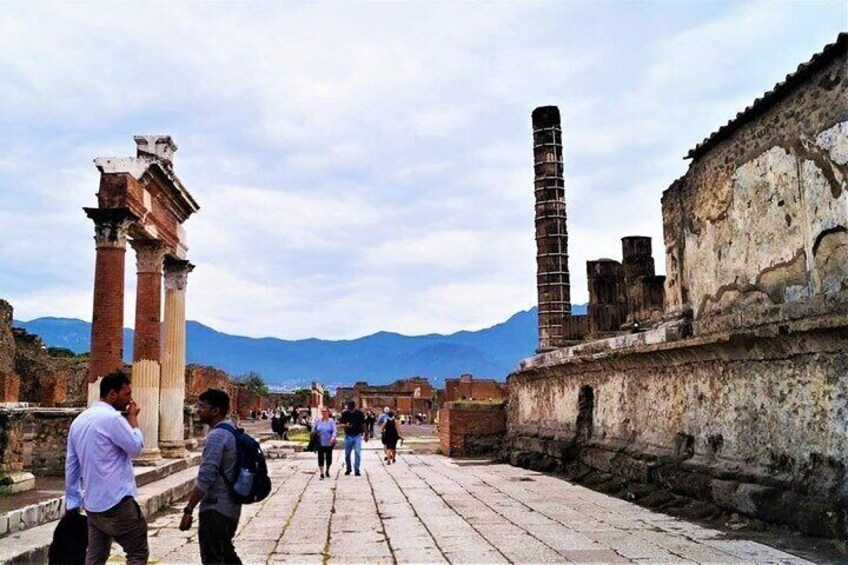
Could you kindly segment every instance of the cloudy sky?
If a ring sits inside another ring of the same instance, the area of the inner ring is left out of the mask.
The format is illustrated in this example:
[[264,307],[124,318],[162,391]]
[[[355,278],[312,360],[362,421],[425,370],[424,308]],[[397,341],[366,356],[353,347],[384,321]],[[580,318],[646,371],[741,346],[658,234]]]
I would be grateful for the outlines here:
[[[658,267],[663,268],[660,195],[686,169],[685,152],[848,27],[847,3],[841,1],[665,2],[152,3],[0,3],[0,199],[0,296],[12,302],[18,320],[50,315],[90,319],[94,258],[93,227],[80,208],[95,205],[98,176],[93,157],[134,155],[133,134],[170,133],[178,145],[175,170],[203,208],[186,223],[194,272],[189,281],[188,316],[223,331],[253,336],[351,338],[382,330],[414,334],[485,328],[535,304],[532,175],[530,112],[538,105],[558,104],[563,114],[573,302],[586,302],[585,260],[619,256],[622,235],[652,235]],[[126,324],[134,318],[134,259],[128,250]]]

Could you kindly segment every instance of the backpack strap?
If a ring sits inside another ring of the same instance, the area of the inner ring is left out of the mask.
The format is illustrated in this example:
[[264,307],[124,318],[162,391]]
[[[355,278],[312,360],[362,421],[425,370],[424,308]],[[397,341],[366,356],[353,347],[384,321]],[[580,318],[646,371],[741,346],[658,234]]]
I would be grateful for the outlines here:
[[232,488],[238,476],[240,465],[241,467],[240,455],[238,445],[238,436],[240,432],[233,426],[227,423],[221,422],[213,427],[212,429],[223,429],[232,433],[236,444],[236,454],[235,477],[231,480],[226,477],[221,467],[218,469],[220,477],[224,480],[225,484],[228,488]]

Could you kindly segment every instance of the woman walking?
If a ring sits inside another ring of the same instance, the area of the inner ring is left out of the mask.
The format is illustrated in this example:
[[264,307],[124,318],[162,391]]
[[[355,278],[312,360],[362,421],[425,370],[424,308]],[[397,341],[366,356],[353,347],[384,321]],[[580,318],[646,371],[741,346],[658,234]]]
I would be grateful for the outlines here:
[[329,478],[330,469],[332,462],[332,453],[336,442],[337,430],[336,424],[331,416],[329,408],[322,408],[321,418],[316,421],[313,426],[313,433],[317,433],[319,437],[319,444],[317,450],[320,479]]
[[396,450],[398,441],[403,438],[400,435],[396,420],[392,411],[389,411],[383,429],[383,441],[385,449],[385,455],[384,460],[389,464],[396,462]]

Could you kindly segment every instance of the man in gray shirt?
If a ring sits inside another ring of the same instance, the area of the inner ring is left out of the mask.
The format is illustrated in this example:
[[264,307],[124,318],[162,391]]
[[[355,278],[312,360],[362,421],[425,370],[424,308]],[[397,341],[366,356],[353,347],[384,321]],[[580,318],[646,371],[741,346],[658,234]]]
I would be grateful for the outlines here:
[[199,523],[199,541],[202,564],[241,564],[232,542],[237,528],[242,505],[233,499],[228,485],[224,478],[231,482],[235,476],[237,463],[237,447],[234,433],[219,424],[235,427],[234,423],[227,417],[230,404],[229,396],[223,390],[209,389],[200,395],[197,405],[197,416],[203,423],[211,426],[207,437],[195,487],[184,510],[184,514],[179,527],[184,531],[190,529],[194,507],[200,502]]

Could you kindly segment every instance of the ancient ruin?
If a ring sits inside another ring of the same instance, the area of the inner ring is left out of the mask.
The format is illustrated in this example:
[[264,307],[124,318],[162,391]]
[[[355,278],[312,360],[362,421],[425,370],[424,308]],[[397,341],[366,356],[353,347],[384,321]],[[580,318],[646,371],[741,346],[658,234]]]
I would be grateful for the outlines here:
[[[549,221],[547,206],[564,210],[564,196],[549,179],[556,175],[559,145],[540,140],[539,131],[559,131],[558,114],[549,106],[533,112],[539,266],[539,355],[521,361],[519,370],[509,377],[508,456],[513,464],[563,472],[579,481],[653,506],[695,499],[714,508],[781,523],[815,535],[844,537],[848,532],[848,501],[845,490],[848,455],[845,438],[848,415],[848,64],[848,34],[843,34],[691,151],[688,171],[665,191],[662,198],[666,278],[655,276],[649,238],[624,237],[622,262],[604,259],[587,263],[590,302],[587,319],[556,320],[569,312],[566,269],[547,260],[552,252],[565,253],[564,213]],[[554,191],[540,201],[540,191]]]
[[347,401],[352,400],[356,402],[358,407],[379,412],[387,407],[399,414],[425,414],[431,419],[435,416],[441,397],[438,390],[430,384],[428,379],[420,377],[414,377],[406,379],[400,379],[391,384],[383,385],[371,385],[363,381],[356,382],[352,387],[337,387],[335,395],[335,406],[338,410],[342,410]]
[[[137,255],[137,284],[135,326],[133,349],[133,396],[141,406],[140,423],[145,439],[145,448],[140,460],[154,462],[164,457],[180,457],[186,454],[183,437],[183,406],[185,391],[185,293],[187,276],[193,267],[186,259],[187,246],[183,222],[200,208],[173,171],[173,157],[177,147],[169,136],[135,136],[138,156],[126,158],[97,158],[95,163],[101,174],[97,207],[84,209],[95,225],[96,258],[89,376],[89,405],[99,396],[98,379],[109,372],[123,367],[122,335],[123,327],[125,250],[128,238]],[[164,343],[160,344],[162,275],[165,279]]]

